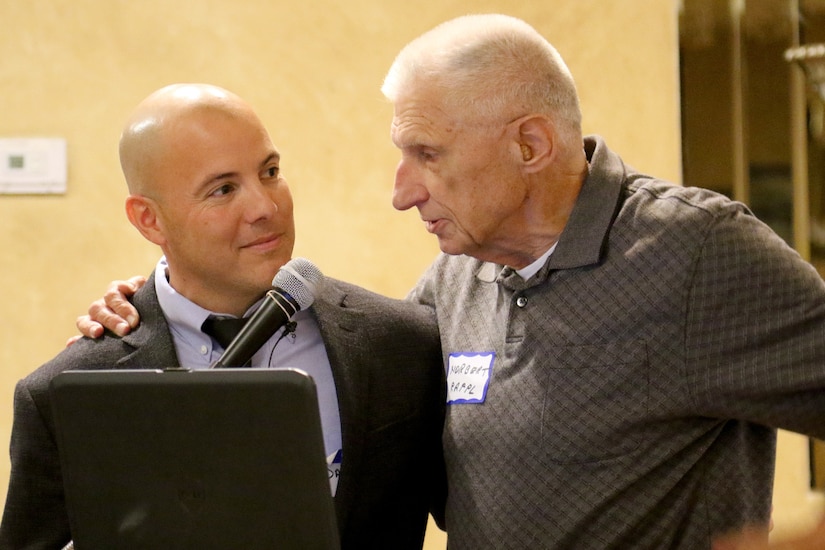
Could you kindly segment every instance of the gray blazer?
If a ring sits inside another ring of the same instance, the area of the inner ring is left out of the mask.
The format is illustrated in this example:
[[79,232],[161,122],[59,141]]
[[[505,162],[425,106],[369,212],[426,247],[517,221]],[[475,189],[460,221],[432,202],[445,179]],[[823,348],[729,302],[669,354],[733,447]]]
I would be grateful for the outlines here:
[[[437,327],[431,309],[403,301],[390,299],[340,281],[328,279],[313,306],[332,367],[341,415],[344,459],[335,501],[342,548],[421,548],[429,510],[441,521],[445,489],[440,437],[443,420],[445,394]],[[13,426],[10,450],[12,470],[0,532],[0,549],[59,549],[71,539],[48,392],[49,381],[58,373],[66,369],[158,368],[178,366],[170,330],[156,298],[153,276],[133,298],[142,318],[141,326],[122,339],[108,334],[97,340],[84,338],[20,381],[15,389]]]

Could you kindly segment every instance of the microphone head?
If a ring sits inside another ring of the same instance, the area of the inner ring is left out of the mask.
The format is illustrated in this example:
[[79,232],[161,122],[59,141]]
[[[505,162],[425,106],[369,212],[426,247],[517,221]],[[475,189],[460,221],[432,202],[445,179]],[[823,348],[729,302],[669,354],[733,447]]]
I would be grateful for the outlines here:
[[310,306],[314,301],[316,291],[323,280],[323,274],[312,262],[304,258],[294,258],[281,267],[273,279],[272,285],[288,293],[298,304],[302,310]]

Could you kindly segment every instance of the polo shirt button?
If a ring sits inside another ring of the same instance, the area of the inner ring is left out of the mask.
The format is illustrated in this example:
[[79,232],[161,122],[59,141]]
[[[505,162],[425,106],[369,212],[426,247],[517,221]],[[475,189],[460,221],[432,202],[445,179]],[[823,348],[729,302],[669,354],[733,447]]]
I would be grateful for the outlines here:
[[516,301],[516,305],[520,308],[524,308],[527,305],[528,301],[527,297],[523,296],[519,296]]

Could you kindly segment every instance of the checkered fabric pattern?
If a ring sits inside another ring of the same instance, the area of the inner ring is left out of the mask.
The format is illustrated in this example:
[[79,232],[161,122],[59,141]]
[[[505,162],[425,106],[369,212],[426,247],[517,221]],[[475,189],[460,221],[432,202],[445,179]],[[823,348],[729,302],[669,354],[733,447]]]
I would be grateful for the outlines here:
[[440,256],[410,297],[436,307],[445,361],[452,352],[496,352],[485,403],[448,405],[444,439],[448,478],[447,525],[450,549],[707,549],[715,536],[748,523],[766,523],[770,515],[776,426],[825,438],[825,286],[816,271],[742,205],[705,190],[675,186],[634,172],[596,136],[585,140],[591,170],[556,250],[542,269],[526,282],[510,269],[459,256]]

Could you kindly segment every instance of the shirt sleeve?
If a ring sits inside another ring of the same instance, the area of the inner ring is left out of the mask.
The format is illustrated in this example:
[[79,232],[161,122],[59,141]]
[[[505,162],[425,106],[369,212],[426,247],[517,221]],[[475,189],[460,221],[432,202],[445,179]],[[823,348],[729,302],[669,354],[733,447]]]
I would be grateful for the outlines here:
[[825,284],[813,266],[804,260],[768,227],[741,206],[729,209],[715,219],[698,250],[686,312],[686,367],[689,388],[701,412],[721,418],[736,418],[818,437],[825,437]]

